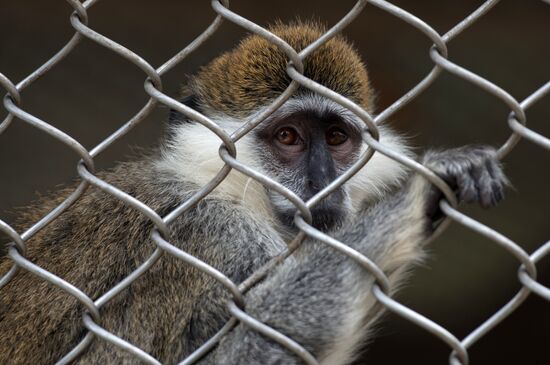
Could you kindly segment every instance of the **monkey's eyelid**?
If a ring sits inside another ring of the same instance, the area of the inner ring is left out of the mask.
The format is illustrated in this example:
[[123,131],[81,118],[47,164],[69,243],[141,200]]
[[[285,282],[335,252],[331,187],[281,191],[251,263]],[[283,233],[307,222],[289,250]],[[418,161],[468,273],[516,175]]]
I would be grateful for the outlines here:
[[349,116],[345,115],[340,115],[340,119],[341,123],[342,124],[353,133],[359,136],[362,136],[366,129],[366,127],[362,121],[361,121],[357,118],[350,118]]
[[367,124],[360,118],[349,110],[345,110],[347,111],[339,111],[335,113],[343,123],[351,128],[352,128],[359,133],[363,132],[364,131],[368,128]]

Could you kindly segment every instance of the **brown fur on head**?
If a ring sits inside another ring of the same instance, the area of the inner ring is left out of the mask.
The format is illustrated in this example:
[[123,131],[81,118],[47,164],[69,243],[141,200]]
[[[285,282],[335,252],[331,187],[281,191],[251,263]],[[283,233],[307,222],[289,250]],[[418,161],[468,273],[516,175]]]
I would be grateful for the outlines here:
[[[204,67],[190,81],[184,93],[193,94],[197,103],[202,109],[219,111],[234,118],[244,118],[260,107],[266,105],[278,96],[287,88],[291,81],[286,72],[288,56],[274,44],[257,35],[251,35],[246,38],[234,49],[220,56]],[[304,75],[346,97],[352,100],[368,110],[372,109],[372,94],[366,69],[364,64],[352,45],[341,36],[337,35],[312,53],[304,61]],[[298,21],[289,25],[278,23],[268,29],[284,40],[298,52],[319,38],[326,29],[318,23]],[[303,87],[297,93],[306,91]]]

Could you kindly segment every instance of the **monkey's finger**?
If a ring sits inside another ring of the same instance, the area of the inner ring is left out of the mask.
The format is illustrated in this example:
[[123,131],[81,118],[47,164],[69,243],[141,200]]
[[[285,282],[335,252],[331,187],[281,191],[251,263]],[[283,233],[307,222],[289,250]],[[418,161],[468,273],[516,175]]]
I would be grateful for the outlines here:
[[474,176],[471,170],[475,168],[473,166],[468,170],[458,172],[456,178],[457,182],[457,186],[458,198],[462,201],[469,203],[477,202],[480,199],[479,194],[479,190]]
[[504,199],[504,191],[506,186],[509,185],[508,179],[507,179],[502,170],[500,163],[496,159],[492,159],[487,162],[487,169],[492,179],[492,183],[491,185],[494,205],[498,203]]
[[493,205],[492,202],[492,190],[491,188],[492,184],[492,180],[484,162],[482,165],[476,166],[471,170],[471,174],[475,182],[476,188],[478,192],[479,202],[482,207],[487,208]]

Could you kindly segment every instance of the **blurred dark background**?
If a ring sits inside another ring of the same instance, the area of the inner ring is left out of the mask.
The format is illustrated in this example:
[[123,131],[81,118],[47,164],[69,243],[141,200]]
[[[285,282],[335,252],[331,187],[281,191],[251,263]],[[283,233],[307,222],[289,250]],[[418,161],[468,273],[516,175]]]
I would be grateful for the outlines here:
[[[519,264],[512,256],[492,242],[454,223],[430,248],[430,258],[416,271],[407,288],[397,296],[401,302],[441,324],[461,339],[513,297],[520,287],[516,274]],[[144,73],[111,51],[85,40],[65,60],[22,93],[22,108],[58,127],[91,149],[138,111],[148,98],[143,89]],[[540,1],[503,0],[491,11],[449,44],[450,59],[501,86],[521,101],[550,79],[550,6]],[[449,147],[472,143],[502,144],[510,133],[506,120],[509,110],[502,102],[463,80],[445,73],[425,92],[391,119],[395,128],[410,136],[419,151],[434,146]],[[120,0],[100,2],[89,11],[90,27],[135,51],[156,68],[196,37],[215,17],[207,0],[142,2]],[[355,43],[368,65],[373,85],[378,93],[378,111],[383,110],[422,79],[432,67],[428,52],[431,43],[421,33],[400,20],[372,6],[368,7],[343,33]],[[15,121],[0,138],[0,218],[12,223],[16,207],[26,206],[39,193],[46,193],[76,177],[75,166],[78,159],[67,147],[19,120]],[[523,140],[503,162],[513,185],[504,204],[490,211],[464,206],[465,212],[515,241],[530,253],[549,239],[550,187],[549,157],[546,151]],[[66,43],[73,33],[68,18],[72,9],[64,2],[20,0],[0,3],[0,71],[16,83],[41,65]],[[472,346],[470,352],[472,364],[549,364],[550,304],[532,294],[523,305],[488,335]],[[449,348],[425,331],[389,313],[380,326],[379,334],[360,362],[372,364],[442,364],[448,361]],[[231,9],[262,25],[281,20],[317,18],[330,25],[338,21],[353,5],[354,1],[286,0],[272,1],[232,0]],[[210,40],[163,78],[165,93],[176,95],[181,82],[201,65],[234,46],[246,33],[240,28],[226,21]],[[160,106],[147,120],[97,158],[98,169],[107,168],[135,154],[135,149],[156,145],[168,110]],[[443,34],[479,6],[483,1],[399,1],[394,3],[415,14]],[[530,128],[550,136],[550,99],[548,95],[526,112]],[[550,286],[550,256],[539,262],[539,282]],[[5,109],[0,105],[0,119],[6,115]]]

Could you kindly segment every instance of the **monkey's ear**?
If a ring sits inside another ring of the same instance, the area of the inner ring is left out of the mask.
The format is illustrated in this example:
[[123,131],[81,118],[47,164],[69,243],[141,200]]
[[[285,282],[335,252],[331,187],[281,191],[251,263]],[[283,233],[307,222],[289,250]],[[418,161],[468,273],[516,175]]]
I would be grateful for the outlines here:
[[[170,109],[168,121],[170,125],[175,125],[187,122],[189,121],[187,117],[175,109]],[[190,94],[179,101],[183,104],[195,110],[200,111],[200,106],[199,108],[198,100],[196,96],[192,94]]]

